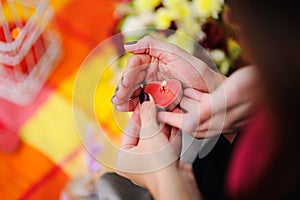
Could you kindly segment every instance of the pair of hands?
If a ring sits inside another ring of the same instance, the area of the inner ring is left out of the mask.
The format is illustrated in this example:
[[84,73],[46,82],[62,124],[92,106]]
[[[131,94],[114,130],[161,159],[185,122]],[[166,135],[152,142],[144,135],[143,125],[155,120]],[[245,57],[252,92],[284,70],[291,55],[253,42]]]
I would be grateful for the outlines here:
[[[181,193],[189,196],[188,190],[195,188],[192,193],[197,193],[197,187],[186,188],[179,184],[187,178],[181,175],[185,168],[179,167],[177,160],[181,143],[180,130],[193,135],[197,138],[209,137],[224,132],[232,132],[244,124],[251,108],[251,96],[254,71],[252,67],[246,67],[237,71],[231,77],[227,78],[212,70],[202,61],[174,45],[153,39],[147,36],[134,44],[125,45],[125,49],[134,54],[129,60],[115,95],[111,100],[119,111],[134,111],[133,116],[123,135],[120,152],[117,161],[118,171],[138,184],[148,188],[156,197],[160,194],[158,185],[164,187],[170,184],[173,191],[180,191],[177,187],[184,189]],[[139,106],[138,96],[140,91],[138,89],[141,82],[163,81],[170,78],[175,78],[181,81],[184,88],[184,96],[180,103],[180,109],[176,109],[172,112],[156,112],[154,104],[147,102]],[[189,177],[190,185],[195,185],[195,181]],[[162,181],[170,183],[168,184],[157,183]],[[165,124],[162,128],[156,124]]]
[[[136,44],[125,45],[125,49],[134,54],[128,61],[126,68],[123,74],[122,79],[119,83],[115,95],[112,99],[112,102],[118,111],[133,111],[137,106],[139,101],[138,96],[140,92],[139,87],[139,83],[144,82],[161,81],[173,78],[180,80],[184,88],[184,96],[180,104],[182,110],[176,109],[172,112],[159,112],[158,116],[158,121],[180,129],[184,132],[192,135],[197,138],[210,137],[222,133],[231,133],[242,127],[247,121],[252,106],[253,86],[255,74],[254,68],[250,66],[238,70],[228,78],[212,70],[201,60],[174,45],[154,39],[147,36],[135,43]],[[204,52],[202,56],[208,58]]]

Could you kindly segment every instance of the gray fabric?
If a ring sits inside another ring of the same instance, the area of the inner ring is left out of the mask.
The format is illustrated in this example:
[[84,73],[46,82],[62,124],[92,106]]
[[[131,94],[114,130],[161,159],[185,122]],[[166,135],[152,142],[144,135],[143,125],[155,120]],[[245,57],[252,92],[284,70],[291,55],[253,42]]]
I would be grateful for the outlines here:
[[99,200],[154,200],[149,192],[149,191],[141,187],[134,184],[129,180],[115,173],[108,172],[101,176],[98,182],[98,194]]

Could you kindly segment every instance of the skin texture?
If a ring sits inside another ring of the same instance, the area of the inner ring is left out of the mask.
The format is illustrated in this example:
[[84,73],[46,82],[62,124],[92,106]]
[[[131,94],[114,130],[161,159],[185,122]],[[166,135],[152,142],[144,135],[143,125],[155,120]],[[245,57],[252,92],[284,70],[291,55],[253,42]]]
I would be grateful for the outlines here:
[[133,111],[139,101],[136,97],[140,92],[138,89],[141,82],[161,81],[173,78],[180,80],[184,88],[190,87],[205,92],[213,91],[217,86],[221,84],[225,77],[220,74],[213,71],[202,61],[176,46],[172,44],[153,39],[148,35],[134,44],[124,46],[124,49],[134,54],[128,61],[121,80],[118,85],[118,89],[115,95],[112,99],[112,102],[119,111]]
[[[145,101],[135,112],[125,131],[121,142],[121,146],[117,160],[117,173],[132,180],[135,183],[148,189],[155,199],[201,199],[195,180],[191,165],[178,162],[178,157],[180,150],[181,138],[180,131],[173,128],[163,127],[160,126],[157,121],[157,113],[155,105],[151,96],[149,101]],[[138,171],[136,170],[136,166],[138,166]]]
[[[256,73],[253,66],[248,66],[241,70],[239,70],[227,78],[213,71],[202,61],[174,45],[154,39],[148,36],[133,44],[125,45],[125,49],[134,54],[129,60],[122,77],[118,85],[115,95],[112,99],[112,102],[118,111],[133,111],[136,107],[138,103],[138,96],[140,92],[139,85],[142,82],[160,81],[170,78],[174,78],[182,81],[184,92],[184,96],[180,104],[181,109],[176,109],[172,112],[160,112],[158,116],[159,121],[178,128],[198,138],[210,137],[221,133],[232,134],[241,128],[247,121],[249,115],[249,111],[253,108],[251,96],[255,81],[253,81]],[[226,136],[230,142],[233,138],[230,134]]]

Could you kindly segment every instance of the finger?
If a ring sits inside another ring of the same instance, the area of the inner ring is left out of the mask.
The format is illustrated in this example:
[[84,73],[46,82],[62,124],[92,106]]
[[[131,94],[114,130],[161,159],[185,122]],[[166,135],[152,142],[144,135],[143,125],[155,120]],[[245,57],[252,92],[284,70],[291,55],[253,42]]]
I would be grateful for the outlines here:
[[131,97],[132,98],[138,97],[140,94],[142,90],[141,85],[139,85],[139,86],[133,93]]
[[185,124],[190,122],[189,117],[187,114],[180,113],[166,112],[159,112],[158,115],[158,120],[163,123],[168,124],[170,126],[175,127],[184,131],[186,131],[186,127],[189,126]]
[[236,119],[231,121],[230,126],[232,128],[238,130],[244,127],[248,124],[251,119],[252,113],[253,115],[253,110],[256,110],[254,109],[253,108],[253,103],[250,101],[243,103],[243,107],[239,108],[241,110],[237,111],[234,111],[237,113],[230,113],[233,115],[239,117]]
[[123,79],[121,81],[122,86],[126,88],[136,86],[134,85],[139,85],[145,78],[146,74],[146,70],[149,66],[148,62],[147,64],[141,64],[139,67],[137,64],[136,68],[129,70],[131,71],[124,72],[123,77]]
[[252,107],[250,102],[244,102],[229,109],[226,113],[224,112],[218,112],[214,114],[211,118],[212,119],[207,120],[200,124],[198,131],[205,131],[209,129],[216,130],[220,130],[220,133],[229,130],[233,130],[237,128],[237,126],[235,125],[243,124],[242,122],[248,119],[250,111]]
[[[124,73],[132,72],[132,70],[143,70],[147,69],[147,64],[151,63],[151,59],[152,59],[150,55],[146,54],[136,54],[132,56],[127,60],[126,68],[125,66]],[[132,74],[130,75],[135,75],[133,74]],[[129,77],[127,78],[132,78],[130,77]]]
[[232,128],[236,129],[234,130],[239,130],[244,127],[248,124],[249,124],[250,118],[251,117],[246,117],[248,118],[242,119],[239,121],[238,121],[233,124],[232,123]]
[[[115,94],[116,98],[117,101],[112,101],[115,103],[113,104],[118,104],[118,103],[129,99],[136,91],[140,86],[140,83],[144,80],[146,75],[146,71],[140,71],[136,74],[135,74],[134,78],[131,79],[131,81],[127,81],[127,86],[125,86],[125,80],[128,79],[127,76],[129,74],[124,74],[123,77],[118,86],[118,89]],[[129,85],[130,84],[132,85]]]
[[175,139],[179,136],[181,135],[181,133],[180,129],[173,127],[171,127],[170,135],[169,136],[169,140],[170,142]]
[[[116,106],[123,104],[130,100],[132,98],[138,95],[135,95],[142,90],[140,90],[140,85],[136,85],[130,88],[125,88],[122,86],[118,86],[114,96],[112,97],[111,102],[113,104]],[[126,94],[124,93],[127,92]]]
[[188,88],[184,90],[184,96],[188,97],[197,101],[202,101],[200,100],[204,97],[202,96],[207,96],[210,94],[202,92],[198,90],[196,90],[192,88]]
[[149,95],[150,97],[150,101],[146,101],[141,104],[140,105],[140,115],[141,125],[140,138],[148,138],[153,136],[159,133],[160,131],[157,120],[157,113],[156,106],[155,106],[153,98]]
[[169,138],[171,134],[171,128],[173,128],[165,124],[160,123],[162,124],[160,124],[160,129],[162,133],[167,137],[165,138]]
[[181,57],[188,57],[187,55],[188,53],[182,49],[173,44],[161,41],[154,39],[150,36],[145,36],[145,37],[138,41],[134,44],[128,45],[125,44],[124,48],[128,51],[135,54],[147,54],[165,61],[166,62],[172,61],[176,58]]
[[182,144],[182,133],[180,129],[173,127],[171,129],[171,133],[169,139],[169,141],[174,150],[175,154],[178,156],[180,156]]
[[135,55],[130,58],[129,58],[125,69],[122,77],[118,84],[117,91],[116,90],[115,95],[112,99],[112,103],[116,105],[119,104],[123,103],[123,101],[128,100],[132,95],[139,85],[145,78],[146,74],[146,70],[148,67],[149,62],[150,63],[151,59],[149,55]]
[[195,117],[199,118],[199,122],[201,122],[211,117],[211,104],[210,97],[208,94],[204,99],[203,97],[203,101],[200,102],[190,98],[185,97],[181,100],[180,107],[184,109],[190,117]]
[[[218,73],[214,72],[210,69],[208,67],[205,61],[210,60],[208,55],[205,53],[201,56],[209,59],[199,59],[177,46],[173,44],[157,40],[149,36],[147,36],[133,44],[127,45],[125,44],[124,48],[128,51],[135,54],[148,54],[153,57],[157,58],[165,63],[173,63],[182,64],[184,63],[190,65],[191,68],[188,68],[191,76],[193,77],[197,77],[198,81],[191,83],[187,77],[185,77],[186,69],[181,67],[176,67],[181,65],[175,65],[168,69],[164,67],[161,69],[167,69],[162,71],[166,74],[170,73],[170,77],[176,77],[183,83],[184,87],[188,87],[192,85],[201,90],[206,91],[210,91],[214,89],[223,81],[224,77]],[[213,62],[208,63],[213,64],[212,68],[216,68]]]
[[127,101],[120,105],[115,106],[116,109],[121,112],[127,112],[134,111],[136,108],[139,102],[139,101],[138,97],[134,97],[136,98],[131,99],[128,101]]
[[184,96],[181,101],[180,103],[180,107],[184,109],[185,111],[190,112],[196,111],[198,106],[198,102],[192,99],[188,98]]
[[136,146],[138,146],[137,145],[139,141],[140,123],[139,113],[139,109],[136,109],[131,118],[123,133],[120,145],[121,150],[122,149],[130,149]]
[[[210,130],[204,131],[197,131],[197,132],[193,134],[193,138],[194,137],[198,139],[201,139],[210,138],[221,134],[219,130],[215,130],[211,129]],[[234,133],[237,131],[235,130],[231,130],[231,131],[227,133]]]

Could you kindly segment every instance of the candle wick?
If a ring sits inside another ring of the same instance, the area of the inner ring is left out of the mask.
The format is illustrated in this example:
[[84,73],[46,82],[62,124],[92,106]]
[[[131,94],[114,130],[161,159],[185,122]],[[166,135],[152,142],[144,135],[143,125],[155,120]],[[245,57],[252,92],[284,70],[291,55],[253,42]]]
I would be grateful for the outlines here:
[[140,83],[140,86],[139,84],[141,91],[141,93],[144,93],[145,85],[144,83]]
[[163,90],[165,90],[166,83],[165,79],[161,84]]
[[164,80],[161,84],[161,90],[162,92],[166,92],[167,91],[166,84],[167,82]]

